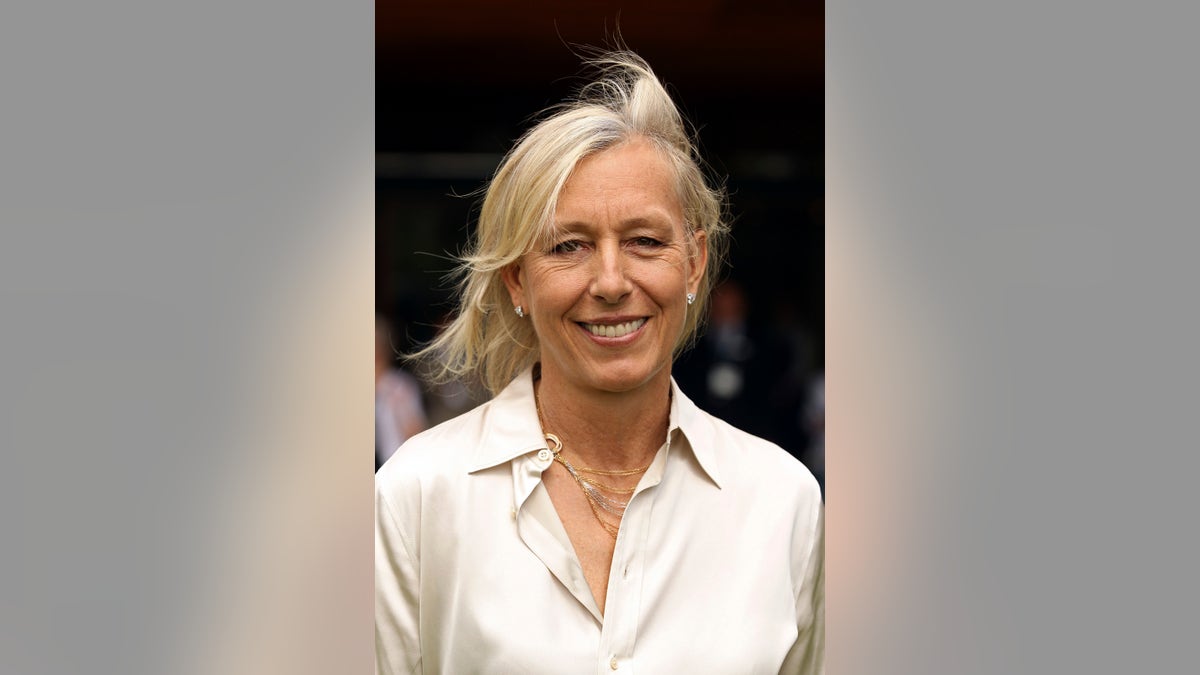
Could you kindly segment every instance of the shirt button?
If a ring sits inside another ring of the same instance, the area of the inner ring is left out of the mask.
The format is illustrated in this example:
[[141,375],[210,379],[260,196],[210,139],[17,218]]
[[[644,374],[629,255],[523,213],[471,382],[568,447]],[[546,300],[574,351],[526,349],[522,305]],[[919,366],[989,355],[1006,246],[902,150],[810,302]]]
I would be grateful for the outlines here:
[[615,670],[614,671],[618,669],[618,662],[615,656],[611,658],[609,663],[611,670]]
[[544,462],[551,460],[552,456],[551,452],[547,449],[543,449],[538,452],[538,459]]

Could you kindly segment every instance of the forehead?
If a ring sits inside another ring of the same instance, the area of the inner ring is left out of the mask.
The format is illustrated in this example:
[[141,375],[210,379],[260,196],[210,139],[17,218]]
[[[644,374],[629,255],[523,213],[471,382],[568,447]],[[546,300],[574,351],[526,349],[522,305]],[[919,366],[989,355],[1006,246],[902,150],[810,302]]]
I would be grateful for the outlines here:
[[596,219],[616,217],[623,220],[646,219],[682,223],[682,209],[676,187],[676,177],[669,161],[663,152],[644,139],[635,139],[589,156],[579,162],[559,194],[555,216],[556,224],[561,227],[574,223],[593,224]]

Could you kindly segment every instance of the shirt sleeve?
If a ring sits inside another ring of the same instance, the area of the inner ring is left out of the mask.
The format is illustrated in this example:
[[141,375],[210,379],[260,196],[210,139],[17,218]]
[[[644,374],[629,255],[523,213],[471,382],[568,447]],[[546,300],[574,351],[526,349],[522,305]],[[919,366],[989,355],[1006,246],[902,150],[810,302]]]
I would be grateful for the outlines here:
[[809,675],[824,673],[824,649],[825,645],[824,614],[825,591],[824,586],[824,504],[818,506],[810,551],[804,562],[804,571],[800,586],[796,591],[796,602],[798,637],[784,660],[780,673]]
[[377,675],[421,674],[421,660],[419,622],[419,576],[415,558],[402,530],[398,527],[394,512],[387,498],[376,488],[375,588],[375,639]]

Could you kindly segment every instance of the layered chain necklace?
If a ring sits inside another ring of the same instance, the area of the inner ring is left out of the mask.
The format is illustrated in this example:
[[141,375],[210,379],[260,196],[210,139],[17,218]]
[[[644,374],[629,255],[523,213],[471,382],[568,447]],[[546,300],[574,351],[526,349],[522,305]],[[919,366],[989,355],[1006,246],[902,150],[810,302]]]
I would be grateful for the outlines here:
[[615,540],[624,514],[635,488],[621,488],[604,483],[595,477],[623,477],[643,474],[649,467],[650,463],[638,468],[623,470],[604,470],[585,467],[576,467],[562,454],[563,444],[555,434],[545,432],[546,427],[539,400],[535,393],[535,401],[538,417],[549,449],[553,455],[553,459],[564,467],[582,491],[590,506],[594,516],[605,531]]

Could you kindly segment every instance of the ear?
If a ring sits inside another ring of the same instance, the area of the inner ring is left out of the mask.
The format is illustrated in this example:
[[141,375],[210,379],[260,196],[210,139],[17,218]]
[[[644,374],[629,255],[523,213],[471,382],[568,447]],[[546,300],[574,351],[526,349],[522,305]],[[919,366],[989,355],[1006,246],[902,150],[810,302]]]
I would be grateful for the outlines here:
[[501,276],[509,293],[513,306],[525,305],[524,298],[524,277],[523,268],[519,260],[502,269]]
[[692,232],[694,253],[689,259],[690,266],[688,273],[687,284],[689,292],[696,293],[703,278],[706,269],[708,253],[707,244],[707,234],[702,230],[696,230]]

